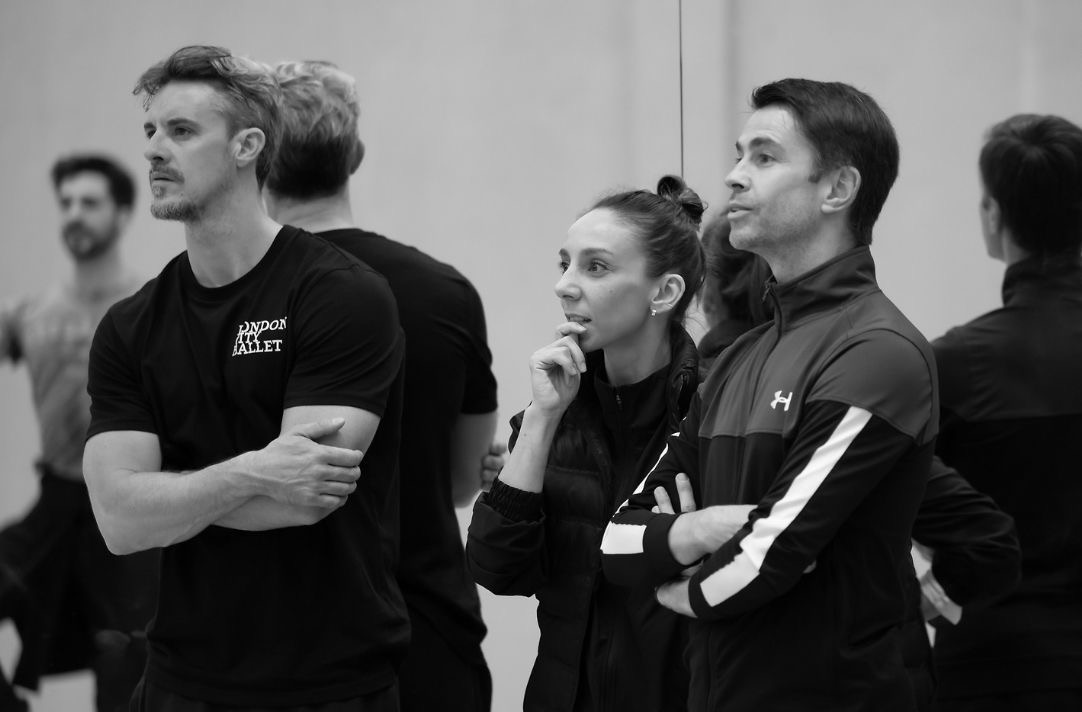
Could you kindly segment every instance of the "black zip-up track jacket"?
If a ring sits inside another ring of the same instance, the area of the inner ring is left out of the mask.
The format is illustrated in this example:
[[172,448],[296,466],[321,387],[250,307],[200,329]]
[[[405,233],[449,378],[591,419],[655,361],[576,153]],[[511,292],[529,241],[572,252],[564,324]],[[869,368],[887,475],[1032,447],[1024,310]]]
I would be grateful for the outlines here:
[[924,490],[939,420],[934,360],[927,342],[879,289],[869,248],[858,246],[785,285],[770,285],[776,319],[743,336],[720,356],[655,468],[609,525],[603,543],[603,565],[610,580],[630,584],[671,580],[683,569],[668,547],[668,532],[677,515],[652,514],[654,487],[663,485],[675,499],[674,475],[687,472],[700,505],[756,504],[743,529],[705,560],[689,581],[689,600],[697,618],[691,625],[689,710],[706,710],[913,710],[913,695],[903,662],[898,628],[906,614],[903,575],[915,516]]
[[942,431],[936,446],[941,457],[1014,518],[1022,553],[1022,580],[1014,592],[988,606],[965,611],[957,626],[940,626],[934,653],[940,685],[937,695],[944,700],[1082,687],[1082,382],[1082,260],[1076,254],[1064,257],[1032,257],[1007,267],[1002,288],[1003,306],[952,330],[933,343],[942,386]]

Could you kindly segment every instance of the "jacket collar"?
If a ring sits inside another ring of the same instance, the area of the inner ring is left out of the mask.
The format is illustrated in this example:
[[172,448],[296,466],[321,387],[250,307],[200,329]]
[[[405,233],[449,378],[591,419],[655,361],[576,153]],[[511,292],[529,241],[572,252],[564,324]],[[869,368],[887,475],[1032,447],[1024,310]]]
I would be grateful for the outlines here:
[[[671,430],[678,426],[683,417],[698,386],[698,354],[694,341],[682,326],[673,323],[670,333],[670,345],[672,358],[669,364],[666,404],[667,412],[666,427]],[[595,386],[593,382],[593,374],[599,373],[604,367],[603,351],[597,351],[586,354],[587,373],[579,387],[579,394],[590,393],[592,398]]]
[[807,317],[836,309],[856,297],[879,291],[875,276],[875,265],[868,246],[859,246],[843,253],[787,283],[779,285],[773,277],[767,282],[766,290],[774,305],[775,322],[779,332],[787,331]]
[[1052,257],[1033,256],[1015,263],[1007,268],[1002,287],[1002,298],[1005,305],[1020,304],[1051,293],[1063,294],[1072,292],[1082,295],[1082,256],[1074,255]]

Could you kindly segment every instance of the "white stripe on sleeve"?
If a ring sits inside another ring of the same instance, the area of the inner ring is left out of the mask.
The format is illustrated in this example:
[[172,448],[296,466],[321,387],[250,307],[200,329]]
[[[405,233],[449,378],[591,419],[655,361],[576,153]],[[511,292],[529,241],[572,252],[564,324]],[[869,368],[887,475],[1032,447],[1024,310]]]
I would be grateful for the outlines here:
[[646,529],[646,525],[632,524],[622,524],[610,522],[604,532],[601,547],[602,553],[606,555],[635,554],[640,554],[644,552],[643,540]]
[[741,591],[755,579],[774,541],[800,514],[807,503],[830,473],[871,418],[871,413],[863,409],[851,406],[826,442],[817,448],[802,471],[796,476],[783,497],[773,505],[768,516],[755,520],[751,531],[740,543],[741,552],[728,564],[704,579],[699,587],[708,605],[714,607]]

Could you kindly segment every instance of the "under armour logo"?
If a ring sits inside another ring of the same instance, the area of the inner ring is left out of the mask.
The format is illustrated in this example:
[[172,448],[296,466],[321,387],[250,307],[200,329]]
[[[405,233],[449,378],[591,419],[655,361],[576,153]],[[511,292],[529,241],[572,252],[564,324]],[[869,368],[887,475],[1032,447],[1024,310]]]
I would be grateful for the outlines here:
[[776,409],[779,403],[784,404],[784,411],[788,412],[792,396],[792,392],[783,398],[781,389],[775,392],[774,400],[773,400],[770,405],[772,409]]

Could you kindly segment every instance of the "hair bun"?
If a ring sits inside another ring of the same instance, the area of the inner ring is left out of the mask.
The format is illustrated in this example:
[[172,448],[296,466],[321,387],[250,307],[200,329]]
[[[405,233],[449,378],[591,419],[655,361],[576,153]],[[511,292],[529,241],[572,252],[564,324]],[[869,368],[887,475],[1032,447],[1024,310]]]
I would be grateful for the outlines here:
[[701,222],[706,206],[701,199],[680,177],[673,175],[666,175],[659,180],[656,191],[658,196],[675,203],[694,225],[699,226]]

